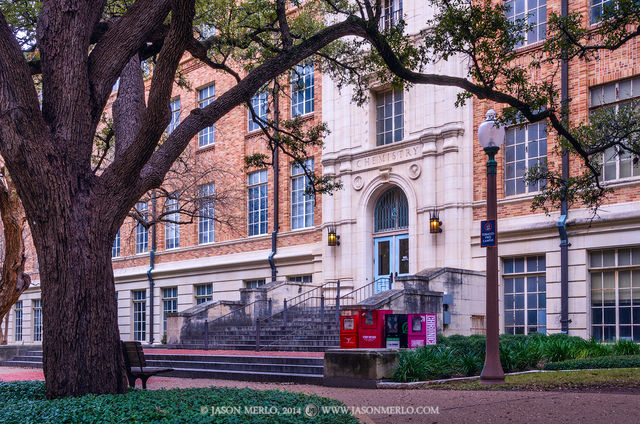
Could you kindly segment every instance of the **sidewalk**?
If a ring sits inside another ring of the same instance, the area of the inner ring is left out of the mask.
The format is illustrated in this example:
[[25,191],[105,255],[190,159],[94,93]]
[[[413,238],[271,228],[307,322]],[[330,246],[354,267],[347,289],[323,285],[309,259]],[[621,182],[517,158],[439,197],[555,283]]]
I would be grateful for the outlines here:
[[[632,423],[640,421],[640,405],[637,394],[556,392],[488,391],[466,391],[379,389],[375,390],[334,388],[321,386],[275,383],[263,383],[223,380],[174,378],[170,377],[152,377],[148,383],[149,389],[203,387],[245,387],[261,390],[275,389],[300,392],[338,399],[348,406],[361,409],[355,416],[364,423],[386,424],[409,423],[542,423],[577,423],[582,424],[599,423]],[[0,381],[31,380],[43,379],[42,371],[36,370],[0,367]],[[367,407],[392,407],[431,410],[437,408],[438,414],[404,414],[384,413],[378,414],[367,411]]]

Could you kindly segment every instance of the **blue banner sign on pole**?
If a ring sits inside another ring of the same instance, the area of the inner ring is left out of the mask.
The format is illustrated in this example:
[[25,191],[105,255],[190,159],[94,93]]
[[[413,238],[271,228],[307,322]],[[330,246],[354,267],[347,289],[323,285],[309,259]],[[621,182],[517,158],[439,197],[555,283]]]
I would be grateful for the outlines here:
[[481,247],[487,247],[496,245],[496,220],[486,220],[481,222]]

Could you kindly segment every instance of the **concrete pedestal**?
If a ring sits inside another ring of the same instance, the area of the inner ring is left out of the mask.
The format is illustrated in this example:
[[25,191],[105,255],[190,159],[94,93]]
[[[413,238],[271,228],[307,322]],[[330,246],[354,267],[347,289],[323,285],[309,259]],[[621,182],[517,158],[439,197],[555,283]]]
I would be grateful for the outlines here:
[[332,349],[325,352],[324,361],[324,384],[328,386],[343,387],[375,388],[378,381],[391,377],[398,360],[398,350],[382,348],[384,349]]

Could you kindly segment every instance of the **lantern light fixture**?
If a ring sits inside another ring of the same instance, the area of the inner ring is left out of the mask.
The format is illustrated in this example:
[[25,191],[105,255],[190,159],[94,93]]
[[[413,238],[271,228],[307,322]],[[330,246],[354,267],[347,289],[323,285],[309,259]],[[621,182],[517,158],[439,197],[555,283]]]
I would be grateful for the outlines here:
[[328,226],[328,246],[334,247],[340,245],[340,237],[336,232],[336,228],[334,224]]
[[434,209],[430,211],[430,233],[440,233],[443,231],[442,227],[442,223],[439,218],[439,212],[435,209]]

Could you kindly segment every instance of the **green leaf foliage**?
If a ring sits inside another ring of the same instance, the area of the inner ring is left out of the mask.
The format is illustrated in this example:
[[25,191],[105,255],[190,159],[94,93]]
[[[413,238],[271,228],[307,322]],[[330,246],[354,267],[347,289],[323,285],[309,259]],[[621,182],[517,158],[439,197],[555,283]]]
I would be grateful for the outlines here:
[[635,368],[640,367],[640,355],[629,355],[625,356],[612,356],[589,358],[583,358],[551,363],[547,363],[544,367],[545,370],[566,370],[589,369],[616,368]]
[[[305,407],[312,403],[319,407],[328,406],[345,407],[340,401],[305,394],[276,390],[261,391],[248,389],[224,388],[219,387],[187,389],[155,390],[151,391],[133,390],[126,394],[118,395],[91,395],[52,400],[45,399],[45,382],[23,381],[19,382],[0,382],[0,421],[4,423],[49,423],[53,424],[70,423],[236,423],[335,423],[354,424],[358,422],[351,414],[324,414],[322,409],[316,417],[309,417],[304,414]],[[300,413],[268,414],[245,414],[244,406],[251,407],[266,407],[265,411],[300,411]],[[217,411],[223,411],[222,407],[241,408],[242,414],[211,414],[212,409],[217,407]]]

